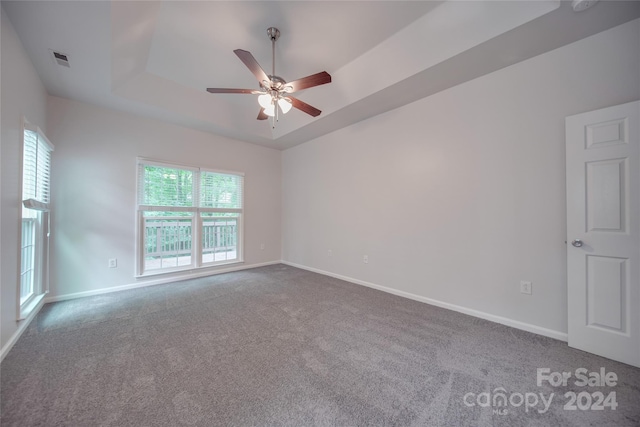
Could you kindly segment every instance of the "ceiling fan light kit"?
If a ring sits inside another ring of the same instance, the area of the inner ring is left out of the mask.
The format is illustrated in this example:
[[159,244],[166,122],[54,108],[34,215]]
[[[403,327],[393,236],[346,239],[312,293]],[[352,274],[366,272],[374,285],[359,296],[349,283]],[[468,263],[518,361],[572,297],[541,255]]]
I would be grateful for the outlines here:
[[278,120],[279,112],[285,114],[294,107],[314,117],[321,114],[320,110],[290,95],[292,93],[305,89],[329,83],[331,82],[331,76],[325,71],[308,76],[288,83],[282,78],[275,74],[275,44],[280,36],[280,31],[274,27],[267,28],[267,34],[272,43],[272,75],[267,75],[250,52],[239,49],[233,51],[256,77],[260,86],[260,90],[242,89],[210,88],[206,90],[211,93],[229,93],[258,95],[258,102],[261,107],[257,119],[262,120],[272,117],[272,128],[275,124]]

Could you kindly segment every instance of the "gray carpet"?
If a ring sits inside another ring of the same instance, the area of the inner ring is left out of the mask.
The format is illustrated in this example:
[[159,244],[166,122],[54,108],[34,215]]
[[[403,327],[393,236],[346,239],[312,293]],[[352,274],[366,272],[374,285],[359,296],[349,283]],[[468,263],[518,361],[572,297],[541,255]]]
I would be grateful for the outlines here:
[[[283,265],[262,268],[46,305],[1,364],[1,425],[6,426],[404,426],[640,426],[640,370],[566,347],[565,343]],[[573,372],[579,367],[616,372],[619,380],[616,387],[592,387],[536,385],[536,368]],[[511,397],[516,393],[556,394],[547,412],[542,403],[534,407],[512,405],[500,407],[478,407],[476,396],[500,387]],[[617,409],[565,411],[564,393],[571,390],[578,392],[616,392]],[[463,400],[466,393],[476,393],[466,398],[476,406],[466,406]]]

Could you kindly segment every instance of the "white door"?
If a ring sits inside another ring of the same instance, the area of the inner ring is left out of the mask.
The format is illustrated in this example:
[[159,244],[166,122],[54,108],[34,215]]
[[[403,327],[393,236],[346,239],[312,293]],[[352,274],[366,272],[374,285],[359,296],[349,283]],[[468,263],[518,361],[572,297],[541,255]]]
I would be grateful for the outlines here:
[[640,367],[640,138],[639,134],[640,102],[633,102],[566,118],[568,297],[568,341],[570,346],[632,365]]

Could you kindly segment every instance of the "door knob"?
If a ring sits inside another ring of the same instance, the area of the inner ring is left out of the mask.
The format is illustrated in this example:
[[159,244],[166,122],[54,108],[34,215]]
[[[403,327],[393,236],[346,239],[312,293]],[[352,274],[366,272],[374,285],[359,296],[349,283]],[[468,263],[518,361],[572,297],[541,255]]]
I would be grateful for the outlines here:
[[583,246],[583,242],[579,239],[576,239],[571,242],[571,244],[575,247],[581,247]]

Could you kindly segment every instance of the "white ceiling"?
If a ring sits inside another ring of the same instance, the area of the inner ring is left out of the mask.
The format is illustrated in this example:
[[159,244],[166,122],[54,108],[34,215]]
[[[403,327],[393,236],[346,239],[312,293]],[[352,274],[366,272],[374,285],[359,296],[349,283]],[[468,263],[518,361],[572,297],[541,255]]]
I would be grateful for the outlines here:
[[[252,1],[119,1],[113,2],[91,1],[1,1],[49,93],[166,121],[282,150],[504,67],[640,17],[639,1],[601,1],[585,12],[574,13],[568,1],[530,1]],[[258,88],[255,78],[232,51],[239,48],[250,51],[269,74],[271,69],[271,44],[265,30],[272,25],[281,29],[281,36],[276,47],[276,74],[290,81],[325,70],[333,76],[333,83],[299,92],[296,97],[324,111],[317,119],[293,109],[272,128],[269,122],[255,120],[259,109],[254,95],[208,94],[206,87]],[[51,49],[69,54],[70,69],[56,64],[50,53]]]

